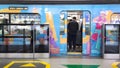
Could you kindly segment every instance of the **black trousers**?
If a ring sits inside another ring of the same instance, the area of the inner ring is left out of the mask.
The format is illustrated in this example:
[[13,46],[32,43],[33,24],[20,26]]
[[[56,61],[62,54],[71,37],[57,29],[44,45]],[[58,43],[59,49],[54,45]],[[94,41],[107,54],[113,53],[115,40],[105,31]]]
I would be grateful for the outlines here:
[[68,41],[69,49],[72,49],[72,45],[74,50],[75,50],[76,46],[76,34],[68,34]]

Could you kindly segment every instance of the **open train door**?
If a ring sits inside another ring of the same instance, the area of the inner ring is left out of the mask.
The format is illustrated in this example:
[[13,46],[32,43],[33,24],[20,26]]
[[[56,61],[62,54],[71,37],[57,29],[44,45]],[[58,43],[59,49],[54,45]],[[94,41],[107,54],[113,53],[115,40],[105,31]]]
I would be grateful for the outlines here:
[[[67,11],[62,11],[60,14],[60,37],[64,37],[65,38],[66,36],[67,40],[66,42],[67,42],[66,46],[67,44],[66,48],[68,56],[69,55],[74,55],[72,56],[76,55],[81,56],[79,55],[83,54],[87,55],[85,54],[90,54],[90,34],[91,36],[90,32],[91,28],[90,23],[91,25],[90,19],[90,15],[91,15],[89,11],[83,10],[65,10]],[[71,36],[69,36],[68,31],[68,25],[71,20],[72,22],[73,17],[76,17],[76,21],[78,24],[78,31],[76,32],[76,36],[75,41],[76,39],[75,44],[76,42],[75,49],[73,49],[74,47],[73,43],[71,47],[70,44],[71,43],[74,41],[69,41]],[[86,40],[84,39],[87,38]]]

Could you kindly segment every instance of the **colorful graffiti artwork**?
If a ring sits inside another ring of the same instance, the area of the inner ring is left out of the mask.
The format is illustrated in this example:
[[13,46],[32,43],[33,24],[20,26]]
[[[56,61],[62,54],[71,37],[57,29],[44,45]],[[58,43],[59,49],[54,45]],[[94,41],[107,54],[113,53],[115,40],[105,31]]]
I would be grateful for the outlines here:
[[[83,44],[82,52],[83,54],[88,55],[95,56],[93,55],[98,56],[102,55],[101,54],[101,48],[102,44],[101,42],[102,38],[101,34],[102,24],[110,24],[111,22],[111,16],[114,12],[118,12],[120,11],[119,9],[120,5],[114,5],[116,4],[112,5],[86,5],[88,4],[84,5],[17,5],[13,4],[15,5],[0,5],[0,13],[39,13],[41,16],[41,22],[39,23],[45,24],[49,24],[50,30],[50,50],[51,56],[54,55],[62,55],[62,56],[67,54],[67,32],[66,34],[67,30],[66,27],[67,21],[65,21],[65,34],[64,36],[60,36],[60,29],[59,25],[60,27],[59,21],[60,23],[60,12],[64,10],[87,10],[91,12],[90,17],[87,13],[83,18],[83,38],[82,36],[83,41],[82,46]],[[8,10],[9,6],[27,6],[28,8],[28,10]],[[86,25],[85,24],[89,22],[90,24],[91,29],[89,30],[87,31],[85,28]],[[90,31],[90,34],[92,35],[86,35],[88,31]],[[116,18],[116,16],[113,17]]]
[[[102,54],[100,53],[101,49],[102,44],[101,40],[102,42],[102,33],[101,35],[102,25],[105,24],[109,24],[110,22],[110,15],[113,13],[109,10],[107,11],[100,11],[100,15],[94,18],[93,21],[95,23],[95,27],[94,31],[91,36],[91,53],[95,53],[94,52],[94,49],[96,52],[96,49],[99,53],[98,55]],[[93,55],[94,54],[92,54],[92,55]]]
[[50,33],[50,50],[51,52],[49,53],[54,54],[59,54],[59,50],[58,46],[57,46],[55,41],[53,37],[52,36],[53,34],[51,30],[49,31]]

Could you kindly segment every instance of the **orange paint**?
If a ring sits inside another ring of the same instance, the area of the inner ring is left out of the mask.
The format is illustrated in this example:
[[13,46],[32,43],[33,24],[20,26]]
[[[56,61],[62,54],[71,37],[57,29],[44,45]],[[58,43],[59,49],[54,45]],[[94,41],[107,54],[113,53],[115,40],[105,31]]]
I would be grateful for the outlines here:
[[0,13],[20,13],[22,11],[20,10],[10,10],[7,8],[3,9],[2,10],[1,8]]
[[49,24],[50,27],[53,33],[53,37],[55,40],[56,42],[58,40],[56,34],[55,26],[54,25],[54,21],[52,20],[54,20],[51,12],[46,12],[46,23]]

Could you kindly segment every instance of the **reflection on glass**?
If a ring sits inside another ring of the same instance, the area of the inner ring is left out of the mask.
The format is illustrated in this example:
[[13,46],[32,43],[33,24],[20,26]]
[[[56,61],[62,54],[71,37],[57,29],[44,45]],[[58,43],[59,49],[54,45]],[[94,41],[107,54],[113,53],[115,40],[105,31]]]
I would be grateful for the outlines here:
[[35,45],[36,49],[35,52],[44,52],[42,53],[46,52],[49,52],[49,35],[48,37],[49,33],[49,29],[48,25],[37,25],[35,28],[36,36],[35,34],[36,38],[36,47]]
[[14,25],[16,26],[12,25],[11,28],[11,34],[15,35],[16,36],[23,36],[24,35],[31,36],[31,26],[28,25],[24,26],[20,25],[22,26],[18,25]]
[[64,24],[65,20],[64,13],[61,13],[60,16],[60,35],[64,34],[65,26],[65,22]]
[[118,42],[119,32],[119,26],[115,25],[117,26],[111,25],[106,25],[106,29],[105,32],[106,30],[105,36],[106,34],[105,43],[106,46],[105,47],[105,52],[108,53],[118,53],[119,51],[119,45],[118,47],[119,41]]
[[39,22],[40,24],[40,18],[39,14],[11,14],[11,23],[14,24],[31,24],[31,21],[34,21],[35,24]]
[[0,24],[8,24],[9,20],[9,15],[7,14],[0,14]]
[[106,45],[118,45],[118,27],[116,26],[117,27],[113,26],[106,26]]
[[111,19],[111,23],[114,24],[120,24],[120,14],[118,13],[119,14],[115,13],[117,14],[112,14]]
[[[2,35],[4,35],[4,37],[0,36],[0,45],[3,49],[4,50],[0,50],[0,52],[11,53],[32,53],[33,51],[33,42],[35,43],[35,52],[38,53],[45,53],[49,52],[49,26],[47,25],[28,25],[22,26],[24,25],[20,26],[22,25],[11,25],[7,26],[4,26],[4,30]],[[34,31],[33,33],[33,28],[31,27],[34,27]],[[33,38],[34,38],[35,41],[33,41]],[[34,35],[36,37],[33,37]],[[7,29],[10,28],[9,30]]]
[[[3,26],[4,28],[5,29],[1,28],[5,31],[1,31],[4,33],[0,33],[3,35],[1,36],[0,37],[1,37],[0,40],[0,46],[4,48],[1,50],[0,51],[0,52],[5,53],[3,52],[8,53],[29,53],[34,52],[30,50],[32,49],[29,49],[31,45],[31,40],[32,42],[31,38],[32,40],[31,31],[31,26],[29,25],[30,26],[26,25],[28,26],[13,25],[9,25],[7,26]],[[3,36],[5,37],[2,37]]]
[[[33,53],[33,43],[36,42],[36,45],[35,47],[39,50],[36,50],[37,53],[40,52],[38,53],[43,52],[48,52],[49,50],[50,49],[45,49],[49,47],[48,40],[49,42],[48,37],[48,33],[50,32],[45,32],[44,30],[48,30],[48,25],[44,25],[46,26],[43,25],[43,27],[41,25],[37,25],[40,23],[40,18],[39,14],[4,14],[0,14],[0,53]],[[10,23],[9,21],[9,15],[10,15],[11,21]],[[35,31],[36,31],[34,34],[33,27],[35,27]],[[45,45],[45,47],[43,46],[44,47],[39,46],[42,44],[43,45]],[[34,40],[33,37],[34,39],[34,35],[36,36],[35,38],[35,42]],[[43,36],[45,37],[41,39],[40,37]],[[42,49],[43,50],[39,51],[40,48]],[[36,46],[38,46],[41,48],[36,47]],[[47,37],[46,35],[47,33]],[[5,25],[2,25],[3,24]],[[15,25],[16,24],[18,25]],[[43,29],[43,32],[42,30]]]

